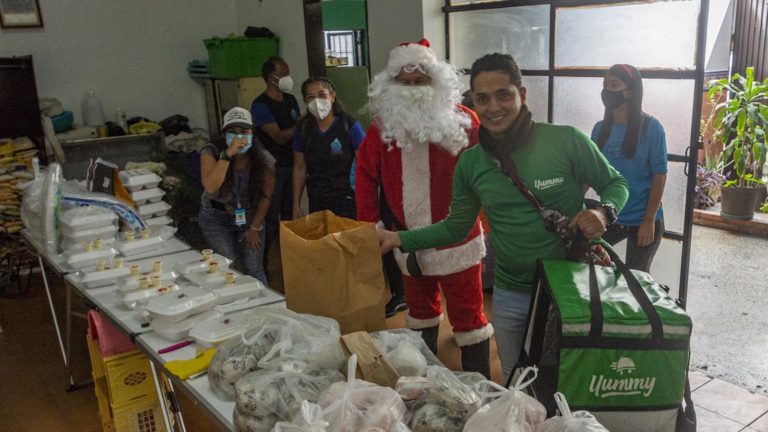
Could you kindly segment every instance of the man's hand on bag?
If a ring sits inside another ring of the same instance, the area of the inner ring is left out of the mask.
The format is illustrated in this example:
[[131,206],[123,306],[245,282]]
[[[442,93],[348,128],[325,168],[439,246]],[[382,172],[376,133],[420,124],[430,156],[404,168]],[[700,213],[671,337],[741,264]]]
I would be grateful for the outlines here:
[[389,231],[381,228],[377,228],[377,231],[380,249],[382,255],[388,253],[393,249],[400,246],[401,244],[399,236],[397,232]]
[[591,240],[600,238],[606,230],[607,220],[601,210],[595,209],[589,209],[580,212],[575,216],[571,222],[570,226],[578,228],[583,233],[586,238]]

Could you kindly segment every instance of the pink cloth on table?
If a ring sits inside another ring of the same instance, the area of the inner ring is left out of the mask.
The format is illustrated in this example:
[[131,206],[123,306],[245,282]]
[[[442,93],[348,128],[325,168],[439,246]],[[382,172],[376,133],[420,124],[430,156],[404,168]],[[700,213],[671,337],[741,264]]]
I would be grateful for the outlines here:
[[103,357],[108,357],[130,351],[136,348],[133,343],[102,316],[98,311],[90,310],[88,313],[88,334],[92,339],[97,341]]

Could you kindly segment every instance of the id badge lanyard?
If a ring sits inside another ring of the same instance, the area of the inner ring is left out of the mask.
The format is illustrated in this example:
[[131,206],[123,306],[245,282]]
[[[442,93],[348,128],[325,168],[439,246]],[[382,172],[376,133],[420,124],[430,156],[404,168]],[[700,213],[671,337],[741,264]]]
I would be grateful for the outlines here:
[[236,209],[235,210],[235,226],[242,226],[246,224],[246,213],[245,209],[241,205],[240,198],[241,192],[247,180],[247,176],[243,175],[237,175],[237,184],[234,192],[235,192]]

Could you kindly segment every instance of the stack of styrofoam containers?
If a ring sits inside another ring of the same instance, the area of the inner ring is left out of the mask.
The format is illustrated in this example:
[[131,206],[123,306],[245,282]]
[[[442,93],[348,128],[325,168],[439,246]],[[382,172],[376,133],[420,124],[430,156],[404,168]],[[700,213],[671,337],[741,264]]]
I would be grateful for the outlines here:
[[172,220],[167,214],[172,207],[162,199],[166,192],[158,187],[163,178],[146,169],[135,169],[120,172],[120,177],[123,184],[130,193],[131,198],[137,206],[138,213],[150,227],[162,226],[170,224]]
[[100,266],[111,260],[117,255],[117,251],[112,247],[118,232],[117,215],[110,209],[94,206],[71,208],[62,212],[59,221],[60,225],[62,256],[64,265],[72,269],[81,269],[92,265]]

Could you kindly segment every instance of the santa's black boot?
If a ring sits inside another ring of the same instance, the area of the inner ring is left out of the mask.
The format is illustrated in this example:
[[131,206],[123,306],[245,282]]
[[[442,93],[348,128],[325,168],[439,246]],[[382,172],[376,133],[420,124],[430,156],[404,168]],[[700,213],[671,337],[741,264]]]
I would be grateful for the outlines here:
[[439,330],[439,325],[436,326],[418,329],[412,329],[421,332],[422,338],[430,350],[436,355],[438,350],[437,347],[438,338]]
[[478,372],[490,380],[489,347],[490,338],[475,344],[460,347],[461,351],[461,357],[462,369],[466,372]]

